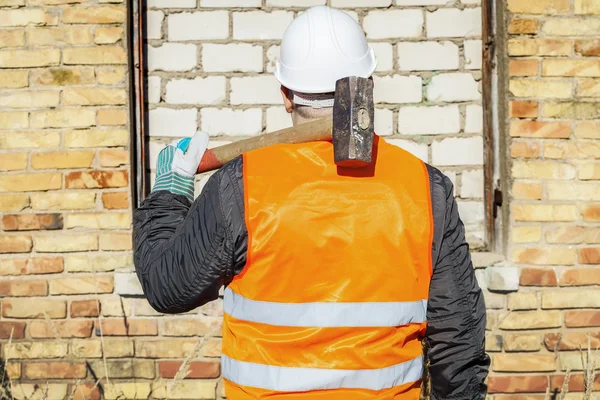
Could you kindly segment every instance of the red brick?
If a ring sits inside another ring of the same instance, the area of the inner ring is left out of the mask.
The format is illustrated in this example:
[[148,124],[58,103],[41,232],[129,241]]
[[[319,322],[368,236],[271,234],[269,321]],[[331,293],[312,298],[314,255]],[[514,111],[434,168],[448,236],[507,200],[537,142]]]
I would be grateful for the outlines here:
[[536,76],[538,72],[539,64],[538,60],[511,60],[509,64],[509,76]]
[[128,171],[87,171],[85,172],[72,172],[66,175],[65,179],[67,189],[73,189],[100,188],[109,188],[126,187],[128,184]]
[[548,122],[524,120],[514,120],[511,122],[510,133],[511,137],[545,138],[566,139],[571,135],[571,128],[569,123],[563,122]]
[[6,231],[19,231],[42,230],[57,230],[63,228],[63,219],[61,214],[22,214],[20,215],[5,215],[2,220],[3,229]]
[[519,142],[513,141],[511,144],[511,156],[514,158],[536,158],[540,156],[541,147],[539,143],[525,142]]
[[488,387],[489,393],[545,393],[548,385],[548,378],[544,375],[534,375],[526,376],[515,375],[511,376],[489,376]]
[[590,40],[575,40],[575,51],[577,55],[586,56],[590,56],[595,57],[600,56],[600,40],[596,39]]
[[70,314],[72,318],[85,317],[99,317],[100,303],[96,300],[82,300],[80,301],[72,301],[70,308]]
[[56,338],[57,335],[60,338],[87,338],[92,335],[93,321],[89,320],[69,320],[67,321],[54,322],[44,321],[34,321],[30,323],[29,333],[32,338]]
[[525,268],[521,271],[520,282],[520,286],[557,286],[557,279],[555,271],[551,269]]
[[538,116],[538,106],[539,106],[538,102],[530,101],[510,101],[510,116],[514,118],[534,118]]
[[40,363],[25,363],[23,366],[24,376],[29,379],[70,379],[85,378],[86,374],[86,363],[55,362],[42,362]]
[[577,327],[600,327],[600,311],[567,311],[565,314],[565,325],[570,328]]
[[105,209],[125,209],[129,208],[129,200],[127,192],[117,192],[115,193],[103,193],[102,198],[103,204]]
[[[107,336],[154,336],[158,335],[158,330],[157,321],[153,319],[104,319],[101,320],[102,326],[102,335]],[[100,337],[100,327],[97,323],[96,328],[96,335]]]
[[559,350],[574,350],[587,349],[588,345],[588,337],[591,344],[591,348],[595,349],[600,347],[600,332],[568,332],[564,334],[550,333],[545,335],[544,340],[544,344],[549,351],[555,351],[557,346]]
[[0,282],[0,296],[11,297],[41,296],[46,296],[48,293],[47,281],[43,280],[4,280]]
[[583,208],[583,216],[584,220],[589,221],[600,221],[600,205],[591,205]]
[[5,253],[30,253],[33,245],[31,236],[0,236],[0,254]]
[[600,268],[575,268],[573,269],[569,269],[564,272],[561,278],[560,285],[563,286],[581,286],[600,285]]
[[578,250],[578,259],[581,264],[600,264],[600,248],[584,248]]
[[[215,362],[193,361],[189,367],[189,373],[184,379],[195,379],[216,378],[220,376],[220,362]],[[159,364],[159,373],[162,378],[167,378],[171,379],[175,377],[183,362],[181,361],[161,361]]]
[[31,259],[12,259],[0,260],[0,276],[10,276],[34,274],[44,274],[59,273],[64,270],[62,258],[35,258]]
[[0,339],[10,339],[12,331],[12,339],[16,340],[24,338],[25,334],[25,330],[26,324],[22,322],[16,322],[0,321]]
[[[582,392],[584,389],[584,375],[580,374],[576,375],[570,375],[569,379],[568,388],[568,392]],[[550,388],[551,392],[561,391],[565,379],[565,375],[552,375],[550,378]],[[600,375],[597,375],[594,381],[593,390],[600,390]]]

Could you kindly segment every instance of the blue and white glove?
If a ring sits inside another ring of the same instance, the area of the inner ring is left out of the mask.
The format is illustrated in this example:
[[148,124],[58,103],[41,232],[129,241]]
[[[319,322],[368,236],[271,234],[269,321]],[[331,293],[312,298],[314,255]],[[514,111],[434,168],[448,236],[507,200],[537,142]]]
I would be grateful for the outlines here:
[[186,138],[179,141],[175,146],[169,145],[159,153],[157,164],[157,170],[156,181],[152,192],[161,191],[168,191],[172,193],[185,196],[192,202],[194,198],[194,182],[197,169],[205,152],[208,147],[209,138],[207,134],[203,132],[199,132],[191,138]]

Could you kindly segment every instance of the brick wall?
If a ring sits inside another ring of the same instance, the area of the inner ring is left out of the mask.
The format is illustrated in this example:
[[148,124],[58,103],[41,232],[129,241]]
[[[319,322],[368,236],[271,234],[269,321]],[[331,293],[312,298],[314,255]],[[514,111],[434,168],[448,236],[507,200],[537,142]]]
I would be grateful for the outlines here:
[[469,232],[469,241],[476,249],[483,246],[483,156],[481,96],[481,11],[478,0],[467,0],[448,5],[446,0],[320,0],[304,1],[282,0],[239,0],[227,1],[205,0],[148,0],[149,123],[151,167],[156,166],[156,156],[165,144],[180,137],[193,135],[200,128],[212,136],[214,146],[238,139],[289,126],[292,121],[283,108],[278,83],[272,74],[279,51],[278,43],[289,23],[308,6],[328,4],[343,9],[360,22],[377,54],[379,63],[375,77],[376,129],[379,134],[389,137],[391,142],[408,150],[445,171],[456,184],[456,195]]
[[[582,360],[579,348],[587,349],[589,337],[593,350],[600,346],[600,183],[600,125],[597,121],[600,117],[600,71],[600,0],[508,0],[507,15],[509,77],[507,81],[510,120],[505,131],[509,138],[508,160],[511,173],[509,263],[487,269],[487,283],[492,291],[488,297],[489,334],[488,349],[492,355],[494,376],[490,377],[490,393],[519,393],[520,398],[530,398],[525,393],[538,393],[541,399],[549,385],[553,390],[560,390],[565,372],[572,369],[571,392],[583,391]],[[600,378],[596,378],[595,390],[600,390]],[[495,399],[514,398],[496,394]]]
[[[93,393],[93,375],[102,376],[105,368],[100,368],[100,356],[106,356],[108,369],[116,378],[137,376],[154,377],[153,361],[140,360],[133,363],[125,358],[134,355],[133,340],[116,338],[125,331],[114,271],[132,271],[129,187],[129,145],[126,41],[124,37],[126,9],[122,0],[0,0],[0,287],[1,309],[0,326],[1,358],[7,360],[10,377],[16,380],[13,392],[16,398],[31,397],[36,384],[49,382],[47,399],[63,398],[71,388],[66,384],[81,379],[90,385],[81,388]],[[157,328],[155,320],[131,319],[128,330],[151,336]],[[102,302],[105,340],[101,346],[97,301]],[[32,398],[42,398],[43,386]],[[12,345],[7,345],[12,331]],[[124,310],[130,314],[127,302]]]

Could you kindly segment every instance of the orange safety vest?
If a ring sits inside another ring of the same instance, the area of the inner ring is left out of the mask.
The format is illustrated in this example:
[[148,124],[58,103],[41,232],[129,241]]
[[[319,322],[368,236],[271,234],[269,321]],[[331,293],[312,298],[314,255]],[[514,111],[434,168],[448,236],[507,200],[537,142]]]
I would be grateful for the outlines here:
[[245,219],[248,231],[247,265],[225,290],[222,368],[227,398],[234,400],[267,398],[302,399],[418,399],[423,370],[422,340],[426,329],[426,310],[432,266],[431,257],[433,225],[428,174],[424,163],[407,152],[376,137],[376,160],[372,169],[338,169],[334,163],[332,143],[326,141],[295,145],[277,145],[244,154]]

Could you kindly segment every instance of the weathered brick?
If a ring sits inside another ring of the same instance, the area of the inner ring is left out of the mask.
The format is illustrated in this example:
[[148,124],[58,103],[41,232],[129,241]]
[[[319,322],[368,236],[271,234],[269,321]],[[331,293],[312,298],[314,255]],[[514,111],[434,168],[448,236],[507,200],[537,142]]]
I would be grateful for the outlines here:
[[594,205],[587,205],[582,208],[582,214],[585,221],[600,221],[600,206]]
[[99,242],[101,250],[112,251],[121,251],[132,250],[133,246],[132,241],[132,235],[128,233],[114,233],[106,233],[100,234]]
[[514,118],[534,118],[538,116],[538,109],[539,105],[538,102],[532,101],[511,101],[509,105],[510,109],[510,116]]
[[176,386],[172,386],[166,381],[153,382],[153,394],[159,398],[181,399],[196,398],[205,398],[207,399],[215,397],[216,384],[214,381],[206,380],[187,380]]
[[163,321],[161,332],[162,336],[202,336],[208,334],[213,331],[220,332],[220,329],[222,322],[220,318],[204,318],[198,319],[175,319]]
[[540,226],[521,226],[517,227],[513,227],[511,232],[512,236],[512,241],[515,243],[536,243],[541,239],[542,235]]
[[128,318],[127,320],[123,319],[101,319],[96,327],[97,336],[99,335],[100,329],[99,324],[102,323],[102,334],[106,336],[154,336],[158,335],[158,328],[157,321],[153,319],[134,319]]
[[23,88],[29,85],[28,79],[29,71],[18,70],[14,71],[10,70],[0,70],[0,88]]
[[585,235],[584,242],[594,244],[600,243],[600,227],[590,227],[585,230]]
[[564,141],[562,142],[548,142],[544,148],[544,157],[550,159],[550,158],[557,159],[573,159],[596,158],[600,158],[600,143],[592,142],[568,141]]
[[126,187],[128,184],[128,171],[91,171],[89,172],[72,172],[66,175],[66,188],[71,189],[100,188],[111,188]]
[[571,131],[570,124],[565,122],[547,122],[524,120],[515,120],[511,121],[510,134],[513,137],[553,138],[569,138]]
[[0,160],[0,170],[5,171],[12,171],[23,170],[27,168],[28,153],[9,153],[7,154],[2,154],[2,158]]
[[514,178],[533,179],[557,179],[559,180],[564,179],[566,180],[575,178],[576,174],[576,170],[574,166],[562,163],[547,161],[515,161],[513,164],[512,173]]
[[538,26],[539,24],[537,19],[527,18],[519,18],[515,17],[510,20],[508,28],[508,34],[536,34],[538,30]]
[[84,294],[107,293],[112,293],[114,285],[114,280],[113,276],[102,275],[102,276],[71,277],[55,279],[50,281],[50,294],[54,295],[61,294]]
[[571,55],[571,40],[551,39],[518,39],[509,39],[508,44],[508,52],[509,56],[567,56]]
[[520,283],[521,286],[557,286],[558,282],[555,271],[551,269],[523,268],[521,272]]
[[162,340],[142,341],[135,341],[135,353],[137,357],[150,358],[184,358],[192,352],[198,340],[170,340],[160,339]]
[[62,216],[59,214],[23,214],[19,215],[5,215],[2,219],[2,226],[5,231],[17,231],[40,230],[53,230],[62,229],[63,225]]
[[600,164],[582,164],[578,166],[578,178],[581,180],[600,180]]
[[129,198],[127,192],[112,192],[110,193],[103,193],[102,198],[103,205],[105,209],[125,209],[129,208]]
[[129,164],[130,160],[130,153],[126,150],[103,150],[99,152],[99,159],[101,167],[117,167]]
[[126,104],[127,98],[127,92],[123,89],[88,88],[71,88],[63,90],[63,103],[66,105],[83,105],[87,106],[92,105],[122,105]]
[[518,263],[522,264],[545,265],[572,265],[575,263],[576,253],[574,249],[562,248],[528,248],[524,249],[515,249],[513,252],[513,260]]
[[39,338],[43,339],[54,338],[87,338],[92,335],[93,321],[89,320],[69,320],[56,322],[50,321],[34,321],[30,323],[29,330],[31,338]]
[[0,254],[7,253],[27,253],[31,251],[32,247],[32,241],[31,236],[8,236],[0,236]]
[[522,142],[512,141],[511,146],[511,156],[514,158],[535,158],[539,157],[541,148],[540,144],[535,142],[525,141]]
[[20,91],[18,92],[6,92],[0,96],[0,107],[7,108],[23,109],[24,108],[42,108],[55,107],[59,105],[60,100],[59,91],[32,91],[26,92]]
[[91,151],[75,151],[71,152],[55,152],[33,153],[31,157],[31,164],[33,169],[58,169],[81,168],[87,168],[91,167],[95,154]]
[[116,43],[122,39],[124,31],[122,27],[97,27],[95,34],[95,38],[94,40],[96,44],[112,44]]
[[102,67],[96,68],[96,72],[97,78],[98,83],[102,85],[114,85],[123,82],[127,72],[127,69],[124,67],[111,66],[109,67]]
[[579,138],[600,139],[600,124],[590,121],[582,121],[576,123],[574,132],[575,136]]
[[72,387],[71,392],[74,391],[72,400],[100,400],[102,397],[101,391],[98,384],[90,383],[80,383],[77,385]]
[[18,342],[14,343],[10,346],[5,346],[3,350],[5,358],[16,359],[50,359],[61,358],[67,355],[68,345],[67,343],[59,342],[46,342],[36,341],[34,342]]
[[77,301],[73,301],[70,306],[70,314],[71,318],[90,317],[96,317],[99,315],[100,307],[100,303],[96,300],[79,300]]
[[62,187],[62,175],[59,173],[40,173],[36,174],[16,174],[0,176],[0,192],[7,191],[13,192],[26,191],[41,191],[59,189]]
[[505,330],[539,329],[554,328],[561,326],[561,315],[559,311],[524,311],[520,312],[511,312],[500,324],[499,328]]
[[105,398],[108,400],[117,400],[125,398],[127,399],[148,398],[151,392],[151,387],[150,383],[140,382],[122,383],[112,383],[112,385],[108,385],[107,389],[104,393]]
[[73,148],[107,147],[126,146],[129,142],[129,134],[128,130],[122,129],[92,129],[90,130],[78,130],[65,132],[65,146]]
[[577,97],[600,97],[600,80],[586,79],[579,79],[577,83]]
[[544,340],[544,344],[549,351],[563,350],[575,350],[587,348],[588,344],[588,337],[591,341],[591,348],[597,348],[600,344],[600,332],[571,332],[566,334],[550,333],[545,335]]
[[588,56],[595,57],[600,56],[600,39],[591,39],[587,40],[583,40],[575,40],[575,54],[581,56]]
[[[573,373],[569,375],[568,388],[568,393],[579,392],[583,392],[584,388],[585,376],[582,374],[573,374]],[[550,378],[550,391],[553,393],[557,393],[563,388],[566,375],[551,375]],[[593,390],[597,391],[600,390],[600,375],[597,375],[593,385]]]
[[[218,378],[220,374],[220,363],[213,361],[193,361],[189,364],[188,375],[183,379],[197,379]],[[171,379],[175,377],[183,362],[181,361],[160,361],[158,365],[159,373],[160,377]]]
[[102,357],[102,343],[100,340],[88,339],[84,339],[82,340],[73,340],[71,346],[71,353],[74,357],[79,358],[97,358]]
[[574,14],[600,14],[600,5],[597,0],[575,0],[574,5]]
[[536,293],[526,292],[528,293],[510,293],[508,296],[508,309],[513,311],[526,310],[534,310],[538,308],[538,301]]
[[0,212],[17,212],[21,211],[30,205],[29,196],[24,194],[0,194]]
[[6,30],[0,31],[0,48],[5,47],[23,47],[25,44],[25,31],[21,29],[16,29],[14,30]]
[[600,285],[600,269],[596,268],[578,268],[566,270],[562,275],[560,281],[561,286],[585,286]]
[[28,112],[0,112],[0,129],[21,129],[29,127]]
[[153,360],[126,359],[122,360],[111,360],[105,363],[101,360],[92,361],[90,364],[90,369],[94,372],[98,379],[105,379],[107,374],[111,379],[128,378],[140,378],[151,379],[155,378],[155,365]]
[[80,234],[45,236],[39,236],[35,238],[35,248],[37,252],[48,253],[73,252],[83,251],[98,250],[98,237],[94,234],[87,234],[78,233]]
[[572,244],[583,243],[585,236],[585,228],[581,226],[561,226],[547,231],[545,236],[547,243],[559,243]]
[[62,22],[72,24],[101,24],[122,23],[125,21],[126,13],[126,8],[121,6],[106,6],[88,7],[72,6],[64,9],[64,12]]
[[542,199],[543,188],[541,183],[527,183],[518,181],[513,184],[512,194],[515,199],[538,200]]
[[45,67],[58,65],[60,60],[60,50],[56,49],[37,49],[35,50],[4,50],[0,51],[0,64],[5,68],[26,68]]
[[102,109],[98,111],[97,121],[98,119],[98,125],[109,126],[114,126],[125,125],[127,122],[127,111],[120,109]]
[[31,207],[35,210],[70,210],[89,209],[95,206],[96,193],[80,192],[55,192],[53,193],[35,193],[31,195]]
[[600,28],[600,20],[596,19],[572,18],[547,18],[542,27],[542,32],[548,35],[557,36],[595,36]]
[[541,348],[541,340],[540,336],[532,334],[511,334],[509,335],[505,335],[503,339],[504,348],[506,352],[520,352],[539,351]]
[[0,10],[0,27],[22,26],[35,25],[56,25],[58,22],[58,16],[42,8],[19,8],[21,9],[4,10]]
[[497,354],[493,356],[492,365],[492,370],[496,372],[552,372],[556,370],[556,362],[553,354]]
[[6,318],[33,319],[44,319],[46,315],[52,319],[59,319],[66,318],[66,302],[59,300],[46,300],[26,298],[27,299],[4,299],[2,302],[2,316]]
[[113,358],[134,357],[134,341],[129,339],[125,340],[117,339],[108,339],[105,341],[106,345],[104,351],[107,358]]
[[97,47],[73,48],[65,49],[63,52],[63,63],[66,65],[88,65],[117,64],[127,64],[127,55],[123,47],[95,46]]
[[[545,393],[548,386],[548,377],[544,375],[512,375],[510,376],[490,376],[488,382],[488,389],[489,393]],[[506,400],[506,395],[502,397]]]
[[27,384],[14,382],[12,386],[12,393],[15,400],[52,400],[56,399],[57,400],[64,399],[67,395],[68,384]]
[[580,308],[600,308],[600,290],[588,289],[590,290],[577,289],[577,291],[568,291],[564,290],[551,292],[542,292],[542,308],[545,309]]
[[83,68],[44,68],[46,69],[32,71],[32,81],[34,84],[46,86],[62,86],[75,85],[90,84],[95,82],[94,69],[89,67],[85,67]]
[[31,123],[33,128],[54,128],[75,127],[79,127],[83,128],[95,125],[95,112],[91,110],[79,108],[77,109],[67,109],[43,111],[31,112]]
[[39,46],[75,45],[82,45],[91,44],[93,39],[92,28],[88,26],[60,26],[62,27],[50,28],[42,28],[32,29],[28,31],[28,40],[30,45]]
[[600,248],[582,248],[578,250],[578,259],[581,264],[600,264]]
[[83,255],[70,256],[65,259],[66,269],[70,272],[103,272],[114,271],[115,269],[130,268],[133,264],[132,256],[125,254],[116,255],[106,254],[102,254],[94,257]]
[[11,336],[13,340],[19,340],[25,338],[25,330],[26,324],[23,322],[0,321],[0,339],[6,340],[11,338]]
[[600,327],[600,311],[569,311],[565,313],[565,326],[569,328],[584,327]]
[[[584,365],[588,363],[584,361],[584,357],[578,352],[564,352],[559,354],[559,365],[561,370],[566,371],[574,371],[578,370],[580,371],[585,369]],[[591,350],[591,358],[590,362],[594,365],[599,365],[600,359],[597,352]]]
[[75,214],[67,214],[65,220],[65,229],[79,228],[100,229],[126,229],[130,228],[131,220],[129,213],[77,213]]
[[547,196],[549,200],[572,200],[595,201],[600,201],[600,187],[594,182],[548,182],[546,190],[547,190]]
[[502,335],[496,335],[487,333],[485,340],[485,348],[486,352],[498,352],[502,351]]
[[8,133],[0,133],[0,148],[5,149],[50,148],[55,148],[60,146],[61,134],[57,132],[10,132]]
[[579,77],[600,77],[600,60],[545,60],[542,65],[542,75],[545,76]]
[[29,0],[28,3],[30,5],[55,5],[72,4],[85,2],[87,0]]

